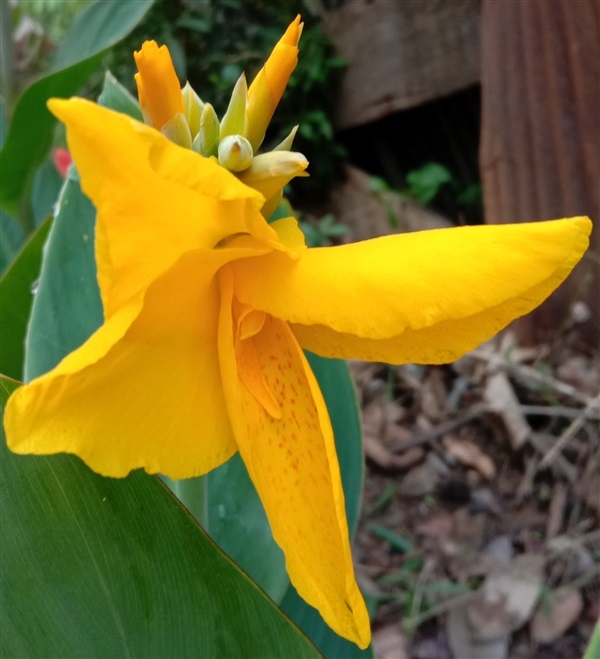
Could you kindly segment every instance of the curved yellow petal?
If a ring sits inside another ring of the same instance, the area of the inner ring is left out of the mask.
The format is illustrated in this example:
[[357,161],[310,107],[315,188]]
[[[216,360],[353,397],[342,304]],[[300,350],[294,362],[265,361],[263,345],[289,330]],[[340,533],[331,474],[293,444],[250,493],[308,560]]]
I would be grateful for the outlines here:
[[285,322],[235,304],[232,276],[228,266],[219,272],[222,298],[219,331],[219,354],[227,405],[238,448],[265,508],[276,541],[284,551],[287,571],[297,591],[308,603],[317,608],[327,623],[339,634],[364,648],[371,642],[368,614],[354,577],[344,505],[344,498],[331,425],[319,388],[299,346]]
[[298,44],[302,31],[303,24],[298,14],[277,44],[263,67],[259,72],[248,89],[248,99],[246,109],[247,131],[245,135],[256,152],[263,140],[269,123],[282,96],[290,76],[296,66],[298,59]]
[[177,113],[185,113],[184,102],[179,83],[168,48],[164,45],[159,47],[154,40],[144,42],[140,51],[134,51],[134,57],[139,73],[135,74],[140,105],[145,116],[149,116],[153,127],[159,130]]
[[232,235],[247,233],[264,243],[277,241],[277,235],[260,214],[263,197],[242,183],[212,160],[176,146],[156,131],[126,116],[81,99],[53,100],[48,103],[51,111],[66,124],[69,147],[81,177],[82,188],[98,210],[96,245],[98,276],[106,317],[172,265],[182,253],[199,248],[210,249]]
[[140,294],[119,310],[81,347],[69,355],[51,372],[18,389],[9,400],[5,416],[8,447],[18,453],[47,454],[66,452],[78,455],[95,471],[106,476],[123,477],[132,469],[144,467],[150,473],[163,473],[175,479],[204,474],[227,460],[236,450],[225,402],[220,374],[217,344],[219,293],[215,273],[227,259],[248,255],[252,250],[236,248],[186,254],[169,271],[150,286],[144,297]]
[[267,255],[258,262],[243,261],[233,264],[236,294],[243,303],[293,323],[294,331],[303,347],[325,356],[351,357],[400,363],[408,362],[441,363],[451,361],[493,335],[515,318],[527,313],[540,304],[567,276],[586,250],[591,223],[587,217],[527,224],[453,228],[386,237],[344,246],[308,250],[299,260],[292,262],[277,253]]

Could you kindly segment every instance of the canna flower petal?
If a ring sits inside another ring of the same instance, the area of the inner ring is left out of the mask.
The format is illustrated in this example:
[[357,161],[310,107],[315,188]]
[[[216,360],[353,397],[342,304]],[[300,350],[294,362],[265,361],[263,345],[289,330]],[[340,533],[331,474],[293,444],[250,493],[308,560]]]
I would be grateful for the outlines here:
[[185,478],[203,474],[225,462],[237,449],[225,403],[219,368],[217,344],[219,293],[215,273],[229,259],[254,256],[264,252],[253,245],[207,252],[200,250],[187,254],[149,287],[145,295],[139,294],[117,312],[81,347],[69,355],[51,372],[18,389],[11,398],[4,419],[9,447],[16,453],[50,454],[64,452],[77,454],[95,471],[106,476],[123,477],[133,469],[144,468],[150,473],[166,473],[172,478]]
[[395,362],[446,363],[456,359],[496,333],[511,321],[538,306],[567,276],[586,250],[592,225],[588,217],[553,221],[523,224],[452,228],[391,236],[338,247],[310,249],[302,259],[292,263],[275,253],[267,255],[258,262],[242,261],[232,264],[236,294],[241,302],[289,322],[302,346],[324,356]]
[[238,447],[267,513],[274,537],[285,553],[287,570],[293,584],[304,599],[319,610],[333,630],[364,648],[370,643],[369,618],[354,577],[344,505],[344,497],[333,435],[326,407],[317,383],[296,340],[285,322],[239,304],[234,297],[233,275],[227,267],[219,272],[221,291],[221,309],[219,329],[219,355],[226,400]]
[[246,135],[256,153],[263,140],[269,123],[282,96],[290,76],[297,64],[298,58],[298,44],[302,31],[303,26],[299,14],[288,28],[284,35],[276,45],[269,58],[248,89],[248,99],[246,109],[247,130]]
[[179,83],[168,48],[163,45],[159,47],[154,40],[144,42],[140,51],[135,51],[134,56],[138,71],[135,75],[140,105],[145,118],[149,117],[153,127],[159,130],[177,113],[185,114],[184,103]]
[[98,209],[96,241],[98,276],[106,318],[110,317],[130,296],[141,290],[172,265],[182,253],[199,248],[211,249],[233,234],[246,233],[267,244],[277,245],[277,233],[265,222],[259,212],[264,200],[260,194],[244,185],[214,161],[173,144],[157,131],[123,115],[84,100],[75,98],[67,101],[54,99],[49,104],[51,111],[66,125],[69,148],[77,164],[83,190]]

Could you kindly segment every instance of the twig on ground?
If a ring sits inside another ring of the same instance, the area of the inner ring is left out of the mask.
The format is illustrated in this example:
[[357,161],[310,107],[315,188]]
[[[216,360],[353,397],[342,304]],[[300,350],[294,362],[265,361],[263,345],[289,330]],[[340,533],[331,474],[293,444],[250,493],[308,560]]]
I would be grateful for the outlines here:
[[507,370],[517,377],[526,382],[529,381],[538,385],[542,385],[552,390],[574,400],[581,402],[587,405],[592,399],[581,392],[573,386],[557,379],[532,367],[522,364],[512,362],[498,354],[484,349],[477,349],[467,354],[470,356],[488,363],[492,366],[499,366]]
[[583,426],[586,420],[586,413],[591,411],[595,408],[600,406],[600,395],[586,403],[586,407],[573,421],[560,436],[541,461],[539,467],[541,469],[545,468],[551,464],[561,453],[567,444]]

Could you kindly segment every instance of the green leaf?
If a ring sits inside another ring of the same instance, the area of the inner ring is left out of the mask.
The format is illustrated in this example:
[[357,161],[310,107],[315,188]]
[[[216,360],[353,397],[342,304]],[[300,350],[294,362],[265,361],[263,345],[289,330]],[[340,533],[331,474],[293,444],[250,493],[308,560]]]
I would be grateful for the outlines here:
[[[316,650],[247,577],[232,563],[216,547],[157,478],[136,471],[125,479],[110,479],[95,475],[75,456],[17,456],[8,451],[2,429],[0,485],[3,494],[0,518],[3,534],[1,547],[0,604],[1,628],[0,657],[60,657],[318,657]],[[1,407],[17,384],[4,378],[0,380]]]
[[44,159],[52,142],[52,133],[56,120],[46,108],[47,99],[54,97],[69,97],[77,92],[100,63],[106,50],[127,35],[139,21],[152,4],[154,0],[138,0],[120,3],[97,0],[82,13],[67,36],[56,60],[57,66],[65,67],[38,80],[25,90],[17,103],[4,145],[0,153],[0,171],[2,175],[2,185],[0,193],[0,207],[13,215],[18,216],[37,167]]
[[19,222],[15,218],[4,211],[0,210],[0,273],[4,272],[11,262],[17,253],[23,241],[23,230]]
[[64,181],[56,167],[50,160],[46,160],[35,174],[31,194],[31,202],[34,225],[38,226],[48,215],[53,214],[55,204],[57,200]]
[[598,659],[600,656],[600,621],[596,625],[594,632],[589,645],[586,651],[583,659]]
[[370,528],[371,532],[380,538],[390,543],[391,546],[398,551],[403,553],[412,551],[414,547],[411,541],[386,527],[378,524],[372,524]]
[[24,374],[26,381],[53,368],[64,356],[78,347],[103,323],[103,313],[97,281],[94,254],[94,240],[95,208],[81,191],[72,166],[69,176],[59,198],[54,222],[49,235],[41,270],[39,286],[33,303],[27,335]]
[[416,197],[422,205],[429,203],[437,194],[442,185],[448,183],[452,180],[452,176],[449,170],[439,163],[427,163],[420,168],[409,172],[406,178],[409,189],[405,191],[410,195]]
[[121,83],[107,70],[105,74],[103,88],[98,100],[99,105],[124,113],[139,121],[143,121],[142,113],[137,101]]
[[92,57],[114,45],[128,34],[140,22],[152,5],[155,0],[131,0],[124,2],[97,0],[87,6],[83,10],[76,18],[56,54],[54,64],[55,69],[62,69],[82,60]]
[[40,273],[40,268],[42,257],[42,249],[51,225],[51,218],[48,218],[31,236],[9,268],[3,275],[0,280],[0,372],[16,379],[21,379],[23,375],[24,346],[26,330],[34,295],[33,290]]

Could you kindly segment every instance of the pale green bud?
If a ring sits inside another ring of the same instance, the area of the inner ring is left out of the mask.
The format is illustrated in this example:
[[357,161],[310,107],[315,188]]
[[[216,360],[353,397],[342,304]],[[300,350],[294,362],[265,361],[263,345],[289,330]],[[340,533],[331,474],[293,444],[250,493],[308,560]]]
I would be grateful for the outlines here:
[[292,145],[300,125],[295,125],[292,129],[287,137],[278,145],[272,151],[291,151]]
[[245,135],[246,131],[246,108],[248,91],[246,79],[243,72],[235,86],[226,112],[221,122],[220,136],[221,140],[227,136],[232,135]]
[[309,176],[305,171],[309,163],[301,153],[285,151],[276,151],[258,155],[253,158],[251,165],[244,171],[238,174],[238,178],[247,185],[255,189],[264,195],[265,199],[269,199],[281,190],[290,181],[297,176]]
[[248,168],[252,162],[253,158],[253,150],[249,141],[241,135],[229,135],[220,141],[218,149],[218,160],[221,165],[227,169],[234,172],[240,172]]
[[210,103],[205,103],[201,118],[199,131],[192,144],[192,149],[204,156],[209,157],[217,154],[220,130],[219,120],[213,107]]
[[192,138],[195,138],[199,131],[201,118],[204,107],[204,104],[188,82],[186,84],[182,90],[182,94],[185,110],[185,114],[190,130]]
[[182,113],[177,113],[170,118],[161,128],[161,133],[170,140],[175,143],[186,148],[191,148],[192,144],[192,140],[189,126],[185,117]]

